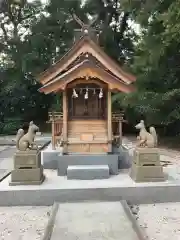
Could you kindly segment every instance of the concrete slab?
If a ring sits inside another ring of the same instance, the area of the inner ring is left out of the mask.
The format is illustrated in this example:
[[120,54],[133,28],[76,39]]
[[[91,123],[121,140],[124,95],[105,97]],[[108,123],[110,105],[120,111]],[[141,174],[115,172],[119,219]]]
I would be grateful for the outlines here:
[[11,146],[9,147],[4,150],[0,152],[0,158],[7,158],[12,157],[16,150],[16,147],[15,146]]
[[2,145],[2,147],[0,144],[0,152],[1,152],[8,148],[9,147],[11,146]]
[[14,168],[13,159],[14,158],[0,158],[0,169],[7,169],[12,170]]
[[9,174],[10,176],[11,171],[7,169],[0,169],[0,182],[4,180]]
[[[171,175],[168,180],[164,182],[152,183],[154,182],[146,183],[136,183],[129,177],[128,172],[122,172],[118,175],[111,176],[109,179],[97,180],[73,180],[69,181],[66,177],[57,176],[57,172],[52,170],[45,170],[44,173],[46,178],[43,184],[39,186],[35,186],[31,185],[27,186],[9,186],[9,182],[11,181],[11,176],[9,176],[0,183],[0,206],[44,206],[53,205],[54,202],[71,202],[94,201],[113,201],[126,200],[134,204],[162,203],[165,202],[180,202],[180,176],[175,179]],[[170,173],[174,174],[174,170],[171,169]]]
[[41,161],[43,165],[44,169],[57,169],[57,162],[59,158],[60,152],[59,150],[52,150],[52,146],[50,144],[46,149],[41,151]]
[[95,202],[93,203],[74,203],[61,204],[58,211],[56,215],[54,226],[51,238],[51,240],[56,240],[61,239],[66,240],[75,239],[90,240],[99,239],[128,240],[137,240],[139,239],[135,231],[133,230],[132,225],[127,216],[120,202],[111,202],[113,203],[105,202]]
[[113,153],[118,155],[118,168],[121,169],[129,169],[131,167],[132,159],[132,155],[128,148],[125,146],[123,145],[119,147],[113,147]]
[[86,180],[101,179],[105,179],[109,178],[109,166],[107,165],[81,165],[79,166],[68,166],[67,171],[67,179],[77,179]]

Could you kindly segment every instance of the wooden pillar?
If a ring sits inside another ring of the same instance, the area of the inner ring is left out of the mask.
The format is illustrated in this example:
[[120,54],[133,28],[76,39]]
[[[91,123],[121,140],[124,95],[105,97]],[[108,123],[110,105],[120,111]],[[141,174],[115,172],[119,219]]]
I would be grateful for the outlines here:
[[65,154],[67,151],[67,119],[68,121],[67,116],[67,110],[68,112],[67,105],[67,94],[65,89],[63,92],[63,150]]
[[107,103],[107,110],[108,108],[107,114],[108,132],[108,152],[112,152],[112,105],[111,96],[111,92],[108,88]]

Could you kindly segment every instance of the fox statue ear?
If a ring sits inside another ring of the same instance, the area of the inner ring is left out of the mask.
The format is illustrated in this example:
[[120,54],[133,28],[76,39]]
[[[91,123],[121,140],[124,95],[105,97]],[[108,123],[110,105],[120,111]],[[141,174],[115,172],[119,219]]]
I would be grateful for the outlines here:
[[34,124],[32,120],[29,124],[30,126]]
[[142,120],[139,122],[144,124],[144,120]]

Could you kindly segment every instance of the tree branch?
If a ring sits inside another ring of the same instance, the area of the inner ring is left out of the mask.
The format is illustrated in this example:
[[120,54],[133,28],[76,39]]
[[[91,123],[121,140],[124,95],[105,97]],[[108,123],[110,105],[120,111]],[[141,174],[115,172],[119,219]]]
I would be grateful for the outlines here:
[[121,22],[120,31],[121,37],[123,35],[125,30],[126,30],[127,25],[127,21],[130,14],[129,12],[125,12]]
[[0,26],[3,32],[5,41],[8,42],[8,37],[4,24],[5,26],[5,23],[1,23]]

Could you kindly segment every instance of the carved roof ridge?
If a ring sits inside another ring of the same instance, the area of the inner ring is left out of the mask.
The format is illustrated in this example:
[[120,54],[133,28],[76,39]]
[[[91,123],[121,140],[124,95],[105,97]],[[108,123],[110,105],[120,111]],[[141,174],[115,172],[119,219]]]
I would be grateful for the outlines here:
[[[105,61],[109,62],[114,70],[115,68],[116,74],[114,75],[118,75],[117,72],[120,75],[122,75],[122,79],[127,79],[123,81],[126,81],[130,83],[136,80],[134,76],[130,74],[125,72],[120,66],[103,51],[100,46],[95,43],[88,35],[83,35],[69,50],[69,51],[49,68],[40,74],[39,75],[37,78],[40,82],[40,79],[45,78],[54,73],[54,78],[56,74],[56,77],[62,70],[63,72],[63,63],[64,65],[68,58],[72,57],[78,49],[81,49],[81,46],[87,41],[90,45],[91,48],[99,54],[100,54],[102,58],[105,58]],[[50,76],[48,81],[48,79],[44,82],[45,84],[51,80],[53,77],[53,75],[50,80]],[[58,74],[58,68],[60,68],[62,67],[61,71]],[[69,66],[71,64],[70,62]]]

